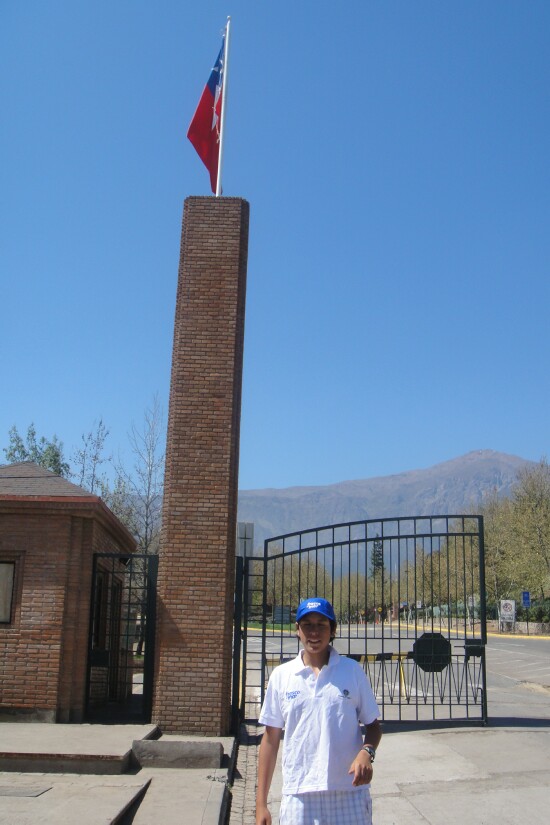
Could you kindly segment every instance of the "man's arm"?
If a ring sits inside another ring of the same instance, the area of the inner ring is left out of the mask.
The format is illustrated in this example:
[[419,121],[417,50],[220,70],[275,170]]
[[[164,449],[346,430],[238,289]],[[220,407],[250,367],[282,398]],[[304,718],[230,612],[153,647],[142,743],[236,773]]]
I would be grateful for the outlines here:
[[276,764],[279,745],[281,737],[281,728],[266,726],[259,749],[258,768],[256,803],[256,825],[271,825],[272,820],[271,815],[267,806],[267,799],[272,779]]
[[382,728],[379,720],[377,719],[365,727],[365,734],[364,745],[372,747],[376,751],[382,737]]
[[[367,751],[361,749],[350,766],[349,773],[354,775],[352,783],[355,786],[368,784],[372,781],[373,771],[371,756]],[[365,732],[364,745],[372,748],[376,751],[382,736],[382,729],[379,720],[376,720],[365,726]]]

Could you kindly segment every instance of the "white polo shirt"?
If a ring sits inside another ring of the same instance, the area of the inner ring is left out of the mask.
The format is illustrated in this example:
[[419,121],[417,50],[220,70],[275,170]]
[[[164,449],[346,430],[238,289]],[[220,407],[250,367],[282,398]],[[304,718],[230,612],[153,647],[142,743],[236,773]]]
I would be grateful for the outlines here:
[[339,654],[332,647],[328,664],[323,667],[316,678],[311,668],[303,663],[301,650],[296,658],[275,668],[270,678],[259,720],[260,724],[285,729],[283,748],[283,795],[330,790],[361,790],[366,786],[352,786],[353,775],[347,773],[363,743],[359,724],[369,724],[379,718],[380,713],[368,679],[362,667],[355,661]]

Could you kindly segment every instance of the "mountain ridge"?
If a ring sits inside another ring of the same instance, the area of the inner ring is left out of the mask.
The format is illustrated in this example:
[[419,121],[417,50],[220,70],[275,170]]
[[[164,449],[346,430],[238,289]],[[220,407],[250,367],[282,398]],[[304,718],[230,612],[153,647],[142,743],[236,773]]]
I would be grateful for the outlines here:
[[405,516],[452,515],[471,511],[493,492],[502,497],[509,496],[520,470],[535,463],[520,457],[487,449],[473,451],[426,468],[409,470],[394,474],[316,486],[299,486],[239,491],[239,521],[255,522],[255,547],[267,538],[313,527],[356,520]]

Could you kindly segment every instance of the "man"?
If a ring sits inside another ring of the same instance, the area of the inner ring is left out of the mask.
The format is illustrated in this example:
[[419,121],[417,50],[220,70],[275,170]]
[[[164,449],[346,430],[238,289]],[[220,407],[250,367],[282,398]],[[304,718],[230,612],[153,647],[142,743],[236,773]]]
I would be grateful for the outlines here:
[[[267,799],[276,762],[281,734],[285,730],[283,757],[283,784],[279,825],[370,825],[372,821],[369,787],[373,773],[373,761],[382,733],[379,721],[379,710],[364,670],[357,662],[338,654],[331,644],[336,632],[336,619],[332,605],[325,598],[313,597],[301,602],[296,612],[296,631],[303,648],[296,658],[275,668],[270,678],[259,720],[266,728],[260,747],[256,807],[256,825],[271,825],[271,815],[267,806]],[[360,724],[365,724],[365,741],[361,736]]]

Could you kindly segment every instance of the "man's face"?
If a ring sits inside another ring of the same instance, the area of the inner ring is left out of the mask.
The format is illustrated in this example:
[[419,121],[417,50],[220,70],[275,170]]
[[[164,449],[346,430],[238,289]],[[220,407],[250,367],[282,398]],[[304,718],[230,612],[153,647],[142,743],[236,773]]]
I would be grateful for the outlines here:
[[331,636],[331,624],[328,618],[321,614],[314,612],[306,614],[297,624],[297,633],[302,644],[305,650],[311,653],[318,654],[324,651],[330,642]]

